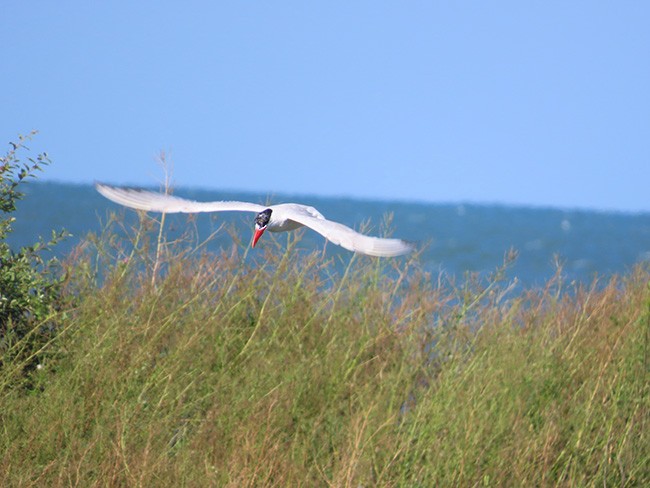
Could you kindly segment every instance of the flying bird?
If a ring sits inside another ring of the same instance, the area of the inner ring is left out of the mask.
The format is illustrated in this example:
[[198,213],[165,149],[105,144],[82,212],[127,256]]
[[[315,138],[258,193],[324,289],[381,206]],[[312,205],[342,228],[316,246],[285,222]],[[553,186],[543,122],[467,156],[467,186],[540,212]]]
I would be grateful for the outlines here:
[[189,213],[233,211],[255,212],[256,216],[254,220],[254,231],[252,247],[256,245],[263,233],[267,230],[271,232],[281,232],[293,230],[303,226],[307,227],[317,232],[333,243],[351,251],[372,256],[385,257],[393,257],[409,253],[415,248],[412,244],[400,239],[372,237],[364,235],[340,223],[328,220],[314,207],[295,203],[289,203],[267,206],[247,202],[225,201],[201,202],[135,188],[117,187],[99,183],[94,184],[98,192],[111,201],[134,209],[166,213]]

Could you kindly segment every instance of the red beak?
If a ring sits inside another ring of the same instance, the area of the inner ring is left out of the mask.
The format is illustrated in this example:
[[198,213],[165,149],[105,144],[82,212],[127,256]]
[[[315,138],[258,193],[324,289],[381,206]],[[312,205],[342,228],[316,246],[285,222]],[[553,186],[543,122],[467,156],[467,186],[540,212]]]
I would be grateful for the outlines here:
[[256,228],[254,234],[253,238],[252,247],[256,247],[255,246],[257,242],[264,232],[266,228],[267,227],[262,227],[264,228]]

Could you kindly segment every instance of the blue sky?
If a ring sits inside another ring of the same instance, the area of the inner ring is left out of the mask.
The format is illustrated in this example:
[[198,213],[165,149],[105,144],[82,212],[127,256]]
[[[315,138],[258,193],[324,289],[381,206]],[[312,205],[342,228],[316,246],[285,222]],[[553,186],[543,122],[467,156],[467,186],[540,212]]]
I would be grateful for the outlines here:
[[650,2],[555,1],[469,2],[211,2],[207,1],[149,2],[25,1],[3,0],[1,8],[0,50],[3,62],[0,134],[4,144],[33,129],[41,131],[32,149],[48,151],[55,164],[44,174],[49,179],[71,182],[104,181],[121,184],[156,185],[162,177],[155,156],[163,149],[171,155],[175,185],[279,193],[446,202],[481,202],[640,211],[650,211]]

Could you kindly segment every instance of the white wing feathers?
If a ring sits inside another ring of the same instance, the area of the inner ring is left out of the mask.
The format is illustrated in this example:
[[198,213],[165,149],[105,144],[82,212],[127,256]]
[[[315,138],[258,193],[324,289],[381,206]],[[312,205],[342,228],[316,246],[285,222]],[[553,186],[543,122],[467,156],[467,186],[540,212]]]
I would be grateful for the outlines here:
[[400,239],[382,238],[363,235],[344,225],[336,222],[312,216],[305,213],[292,210],[287,211],[287,218],[291,219],[319,233],[333,243],[351,251],[373,256],[382,257],[392,257],[406,254],[414,250],[414,246],[406,241]]
[[198,202],[170,195],[132,188],[122,188],[96,183],[97,191],[111,201],[134,209],[167,213],[188,213],[230,211],[249,211],[258,213],[268,208],[272,208],[272,223],[275,222],[275,229],[269,225],[269,230],[274,231],[290,230],[303,225],[319,233],[333,243],[351,251],[378,257],[390,257],[402,255],[413,251],[414,246],[404,240],[373,237],[361,234],[342,224],[327,220],[315,208],[299,204],[283,204],[267,207],[253,203],[233,201]]
[[266,207],[252,203],[234,201],[200,202],[185,199],[166,194],[153,192],[139,189],[113,187],[96,182],[96,188],[98,192],[111,201],[134,209],[167,213],[191,213],[225,211],[241,211],[262,212]]

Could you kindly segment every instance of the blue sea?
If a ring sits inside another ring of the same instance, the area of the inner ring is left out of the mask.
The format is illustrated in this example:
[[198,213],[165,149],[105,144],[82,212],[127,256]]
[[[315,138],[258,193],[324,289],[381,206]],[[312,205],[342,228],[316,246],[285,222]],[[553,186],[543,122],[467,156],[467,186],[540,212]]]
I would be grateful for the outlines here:
[[[462,279],[467,273],[489,274],[501,265],[507,252],[511,249],[518,251],[518,258],[508,272],[508,279],[515,279],[525,286],[540,286],[556,272],[555,261],[563,262],[563,274],[568,281],[590,282],[596,277],[605,280],[613,274],[626,273],[638,262],[650,262],[650,213],[631,213],[459,203],[426,203],[351,199],[279,194],[270,195],[227,191],[177,188],[174,194],[198,200],[239,200],[263,203],[298,202],[315,206],[328,218],[358,229],[362,225],[368,225],[368,234],[380,233],[387,215],[393,215],[389,229],[393,236],[416,242],[422,250],[421,264],[436,277],[441,274]],[[55,249],[56,254],[62,257],[82,241],[87,233],[100,231],[111,211],[124,214],[127,219],[135,219],[135,213],[110,202],[97,193],[92,185],[81,185],[34,181],[22,186],[27,196],[19,203],[13,234],[8,239],[12,248],[33,243],[38,236],[49,237],[53,229],[64,228],[73,235]],[[200,239],[205,239],[224,222],[236,230],[243,243],[250,243],[253,214],[236,213],[201,215],[189,222],[187,215],[176,215],[167,220],[168,239],[178,237],[190,225],[195,226]],[[325,240],[313,231],[305,230],[299,249],[323,249]],[[223,229],[211,243],[213,250],[232,247],[232,236]],[[331,254],[345,256],[347,252],[329,244],[326,251]],[[278,239],[287,239],[281,234],[275,234]]]

